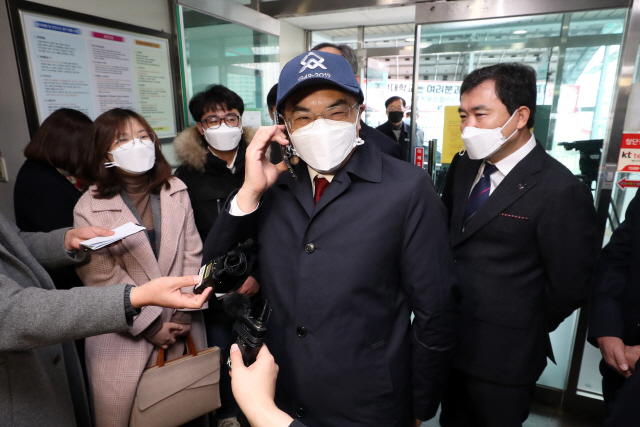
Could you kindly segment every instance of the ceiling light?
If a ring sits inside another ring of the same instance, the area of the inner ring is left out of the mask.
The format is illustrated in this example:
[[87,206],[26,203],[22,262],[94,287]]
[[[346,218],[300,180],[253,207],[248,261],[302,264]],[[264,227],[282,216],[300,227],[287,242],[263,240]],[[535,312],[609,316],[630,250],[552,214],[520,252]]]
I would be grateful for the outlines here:
[[517,35],[525,34],[528,32],[525,30],[517,30],[512,33],[514,34],[519,34]]
[[413,38],[406,38],[405,41],[408,42],[414,42],[415,40],[415,38],[411,37]]

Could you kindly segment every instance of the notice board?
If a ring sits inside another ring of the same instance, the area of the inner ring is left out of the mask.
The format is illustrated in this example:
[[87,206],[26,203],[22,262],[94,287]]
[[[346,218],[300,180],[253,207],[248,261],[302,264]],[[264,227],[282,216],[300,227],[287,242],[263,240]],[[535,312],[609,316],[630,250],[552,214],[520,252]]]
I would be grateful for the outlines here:
[[33,3],[14,1],[16,9],[12,15],[13,21],[19,21],[20,39],[24,46],[24,52],[19,51],[22,78],[28,114],[37,127],[54,111],[60,108],[72,108],[83,112],[93,120],[104,112],[114,108],[126,108],[134,110],[146,119],[160,138],[175,137],[178,127],[176,110],[175,85],[172,71],[170,35],[164,33],[53,8],[34,6],[22,8]]

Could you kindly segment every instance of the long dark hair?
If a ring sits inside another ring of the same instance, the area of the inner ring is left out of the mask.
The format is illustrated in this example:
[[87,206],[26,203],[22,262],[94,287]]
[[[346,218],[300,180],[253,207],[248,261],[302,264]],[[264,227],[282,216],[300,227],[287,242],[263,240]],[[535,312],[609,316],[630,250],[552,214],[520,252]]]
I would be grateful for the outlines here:
[[137,120],[149,134],[155,137],[155,163],[152,169],[145,173],[150,177],[145,191],[158,194],[164,185],[168,189],[171,176],[171,167],[162,154],[159,140],[146,120],[134,111],[120,108],[116,108],[108,111],[99,116],[94,122],[92,140],[94,151],[92,166],[96,174],[97,198],[104,199],[111,198],[120,193],[124,187],[124,182],[121,174],[116,167],[108,169],[105,165],[110,147],[119,136],[125,132],[128,125],[132,120]]
[[81,112],[76,110],[64,108],[57,110],[47,117],[38,129],[29,143],[24,150],[25,157],[30,160],[50,165],[57,168],[63,169],[72,175],[90,181],[92,177],[92,168],[88,166],[93,154],[91,140],[92,120]]

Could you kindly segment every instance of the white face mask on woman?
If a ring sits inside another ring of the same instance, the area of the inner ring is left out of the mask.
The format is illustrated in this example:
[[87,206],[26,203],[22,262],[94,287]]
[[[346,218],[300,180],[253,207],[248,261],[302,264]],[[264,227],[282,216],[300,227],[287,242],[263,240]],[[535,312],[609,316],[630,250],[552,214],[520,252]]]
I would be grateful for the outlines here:
[[208,144],[213,148],[220,151],[230,151],[235,149],[239,144],[243,130],[238,127],[229,127],[226,123],[222,123],[219,127],[215,129],[209,128],[204,131],[204,137]]
[[501,127],[493,129],[483,129],[470,126],[465,127],[461,136],[470,158],[475,160],[488,158],[498,151],[500,147],[516,134],[518,128],[508,137],[503,136],[501,130],[508,124],[518,111],[517,109],[506,123]]
[[105,162],[107,168],[115,166],[129,173],[140,174],[149,171],[155,165],[155,144],[152,142],[143,143],[140,139],[136,138],[109,152],[113,157],[113,162]]
[[339,168],[355,147],[365,142],[356,135],[356,127],[359,120],[359,114],[355,123],[322,119],[317,120],[289,134],[295,153],[312,168],[318,172],[323,173],[332,172]]

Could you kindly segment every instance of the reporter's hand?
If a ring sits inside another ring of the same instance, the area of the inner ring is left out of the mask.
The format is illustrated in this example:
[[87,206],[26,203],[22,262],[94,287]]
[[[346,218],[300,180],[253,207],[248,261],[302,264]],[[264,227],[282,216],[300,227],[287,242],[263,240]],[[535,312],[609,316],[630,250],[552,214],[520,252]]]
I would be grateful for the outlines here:
[[170,322],[164,322],[161,329],[157,333],[151,337],[147,338],[147,340],[156,346],[166,349],[170,346],[174,344],[177,336],[181,335],[183,331],[183,327],[179,324]]
[[74,228],[70,229],[65,233],[64,240],[64,246],[67,251],[74,251],[80,249],[80,243],[86,240],[96,237],[110,236],[116,233],[106,228],[95,226],[85,226],[87,227]]
[[248,368],[244,366],[242,356],[236,344],[232,344],[230,356],[232,368],[230,372],[232,380],[231,381],[233,394],[240,408],[246,416],[252,427],[287,427],[293,420],[290,416],[278,409],[274,402],[276,380],[279,369],[267,347],[263,345],[258,354],[255,362]]
[[625,344],[624,349],[625,356],[629,365],[629,370],[633,373],[635,373],[637,362],[640,357],[640,345],[632,346],[626,346]]
[[629,365],[625,354],[623,341],[617,337],[598,337],[597,341],[604,360],[608,365],[622,376],[627,378],[631,375],[631,371],[629,371]]
[[253,211],[257,206],[264,192],[274,184],[279,174],[287,169],[284,162],[275,165],[266,157],[266,153],[271,141],[276,141],[282,145],[286,145],[289,143],[284,133],[285,125],[261,126],[254,136],[246,151],[245,158],[245,179],[241,188],[237,194],[237,200],[238,206],[243,212],[248,213]]
[[144,306],[157,306],[181,309],[185,308],[194,309],[199,309],[207,300],[211,292],[211,288],[207,288],[201,295],[182,293],[179,288],[193,286],[199,282],[200,278],[198,275],[190,276],[179,277],[163,277],[155,279],[143,285],[135,287],[131,290],[130,300],[134,308],[140,308]]
[[249,276],[243,284],[238,290],[237,292],[246,295],[247,297],[251,297],[255,295],[259,291],[260,287],[259,283],[253,276]]

